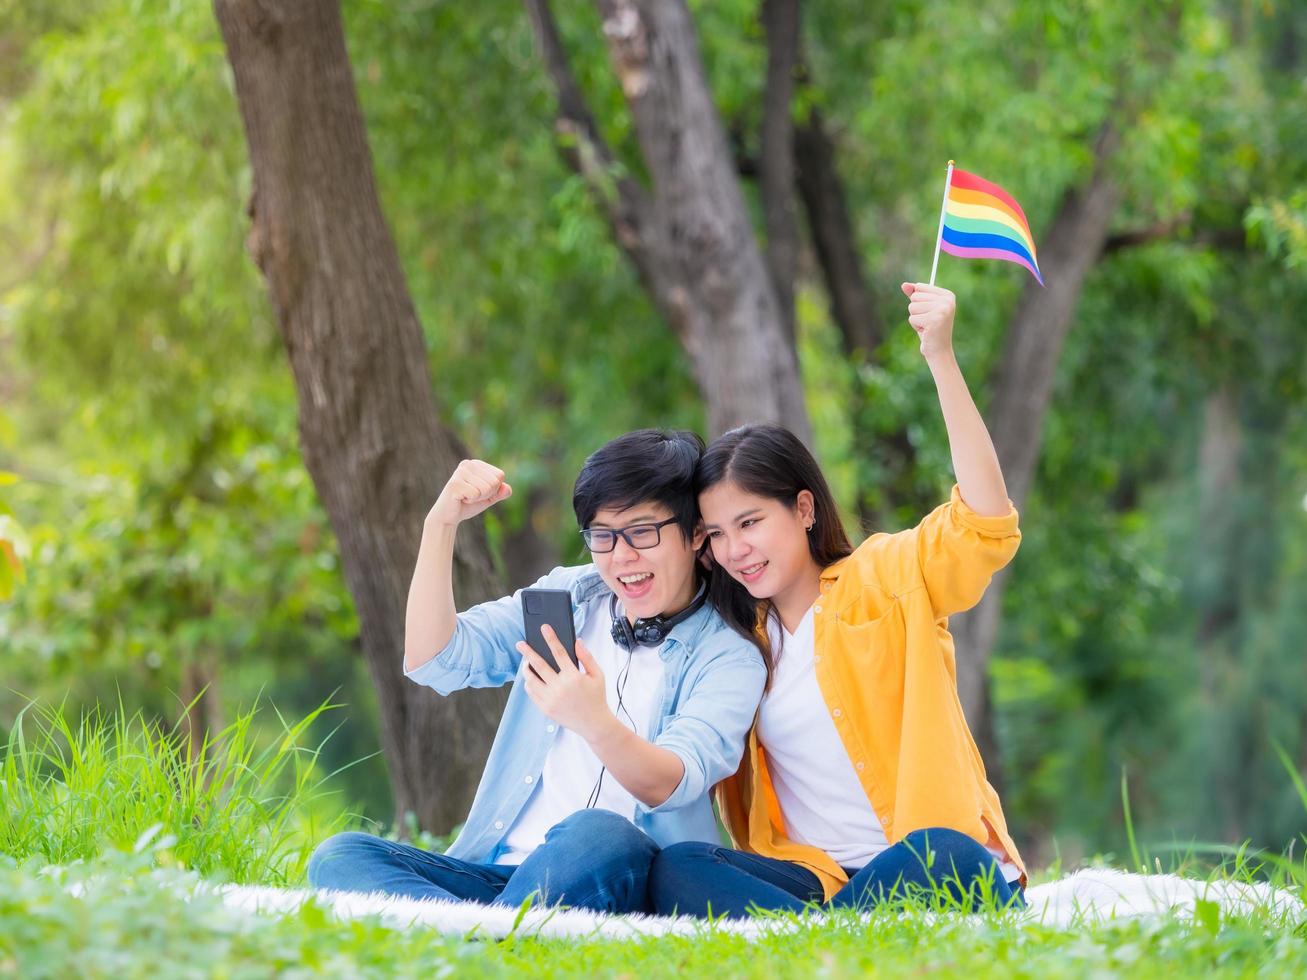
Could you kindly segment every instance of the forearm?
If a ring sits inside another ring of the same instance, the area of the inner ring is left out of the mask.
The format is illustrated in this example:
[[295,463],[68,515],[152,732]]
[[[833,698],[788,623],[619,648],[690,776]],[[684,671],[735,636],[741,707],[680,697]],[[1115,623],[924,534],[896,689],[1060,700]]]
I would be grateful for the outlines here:
[[592,750],[615,779],[640,802],[654,808],[666,801],[676,789],[684,775],[684,765],[679,756],[644,739],[612,717],[599,733],[587,740]]
[[424,527],[419,553],[409,591],[406,613],[404,670],[411,671],[430,660],[448,645],[455,630],[457,615],[453,592],[452,576],[454,545],[458,526],[429,521]]
[[928,362],[935,384],[949,439],[954,471],[962,498],[971,509],[982,516],[998,516],[1008,513],[1010,506],[1006,487],[998,457],[987,428],[972,397],[953,353],[949,350],[930,358]]

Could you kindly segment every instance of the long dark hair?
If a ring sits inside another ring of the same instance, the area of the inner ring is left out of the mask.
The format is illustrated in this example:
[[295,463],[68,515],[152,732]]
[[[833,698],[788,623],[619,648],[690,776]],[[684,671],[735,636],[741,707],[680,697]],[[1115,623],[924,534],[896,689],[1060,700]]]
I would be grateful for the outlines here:
[[[695,471],[695,492],[699,495],[727,479],[748,493],[778,501],[795,508],[800,491],[808,490],[814,498],[814,526],[807,536],[810,555],[821,569],[852,554],[853,547],[842,523],[829,485],[808,448],[792,432],[776,424],[751,424],[732,429],[710,442]],[[710,563],[708,598],[722,618],[738,632],[756,635],[763,617],[779,617],[771,601],[756,599],[713,559]],[[768,669],[768,686],[780,650],[772,650],[764,631],[761,644]]]

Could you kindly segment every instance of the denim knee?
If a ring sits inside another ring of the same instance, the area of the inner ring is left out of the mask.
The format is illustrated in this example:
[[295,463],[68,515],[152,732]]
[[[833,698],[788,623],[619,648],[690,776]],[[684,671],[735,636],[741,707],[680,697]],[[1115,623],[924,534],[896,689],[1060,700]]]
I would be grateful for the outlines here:
[[648,891],[651,909],[655,914],[664,915],[676,914],[686,902],[692,890],[689,884],[700,880],[704,866],[717,864],[720,845],[700,841],[686,841],[664,847],[654,858],[649,872]]
[[681,882],[696,869],[719,861],[720,845],[702,841],[688,841],[674,844],[660,850],[654,860],[650,870],[650,895],[657,895],[656,903],[665,891],[674,892]]
[[702,841],[687,841],[671,845],[661,850],[655,861],[655,867],[662,866],[665,871],[688,865],[695,865],[708,861],[715,861],[722,849],[720,845]]
[[310,886],[316,888],[333,888],[333,882],[340,880],[338,872],[343,871],[351,860],[373,853],[382,853],[385,842],[370,834],[350,831],[336,834],[319,844],[308,861],[307,876]]
[[629,820],[611,811],[600,809],[585,809],[573,813],[549,829],[545,838],[547,842],[561,837],[589,842],[608,851],[629,851],[653,855],[657,850],[657,846],[652,839]]
[[961,898],[961,893],[976,888],[981,881],[991,880],[999,898],[1004,901],[1008,900],[1010,889],[1015,893],[1016,886],[1009,886],[1004,879],[998,859],[985,847],[970,836],[949,828],[937,827],[912,832],[904,838],[904,843],[914,851],[922,862],[930,879],[944,886],[957,897]]
[[904,837],[903,842],[925,861],[928,854],[945,855],[950,863],[962,861],[986,864],[993,859],[993,855],[982,845],[967,834],[945,827],[932,827],[911,832]]

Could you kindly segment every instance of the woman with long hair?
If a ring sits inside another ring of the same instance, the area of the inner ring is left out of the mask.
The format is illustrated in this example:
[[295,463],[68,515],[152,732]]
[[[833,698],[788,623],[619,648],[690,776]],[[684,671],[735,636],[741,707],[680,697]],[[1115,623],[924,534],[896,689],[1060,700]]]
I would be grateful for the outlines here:
[[703,843],[678,844],[661,851],[651,872],[651,899],[657,912],[743,916],[756,909],[797,911],[820,903],[864,908],[889,899],[948,896],[958,906],[1023,904],[1024,870],[958,700],[954,649],[946,618],[976,605],[992,577],[1015,554],[1021,535],[993,445],[953,354],[954,295],[941,287],[903,283],[910,321],[936,385],[957,481],[949,500],[908,531],[874,534],[855,549],[841,524],[831,491],[812,455],[792,433],[776,425],[748,425],[715,439],[700,462],[696,482],[712,563],[710,594],[715,606],[740,626],[753,626],[769,641],[769,679],[740,769],[717,788],[719,809],[735,848]]

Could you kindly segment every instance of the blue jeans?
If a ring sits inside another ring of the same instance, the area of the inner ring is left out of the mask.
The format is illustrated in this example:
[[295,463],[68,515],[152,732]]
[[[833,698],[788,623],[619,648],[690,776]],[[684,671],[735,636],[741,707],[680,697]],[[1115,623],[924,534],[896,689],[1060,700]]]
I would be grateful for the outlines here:
[[530,898],[536,905],[559,905],[613,913],[649,912],[647,887],[650,865],[658,851],[657,844],[625,818],[606,810],[588,809],[574,813],[550,829],[543,843],[518,866],[473,863],[357,832],[337,834],[318,846],[309,861],[308,876],[311,887],[364,893],[379,892],[414,899],[454,899],[517,907]]
[[[817,876],[802,865],[699,842],[688,842],[670,846],[659,853],[654,862],[649,881],[650,900],[655,913],[744,918],[754,910],[785,910],[800,912],[822,902],[825,893]],[[999,906],[1024,906],[1024,894],[1018,885],[1005,883],[996,859],[981,845],[965,834],[944,828],[915,831],[876,856],[863,868],[851,873],[850,882],[831,899],[828,907],[853,907],[865,910],[888,900],[928,897],[940,887],[963,909],[972,910],[987,891]]]

